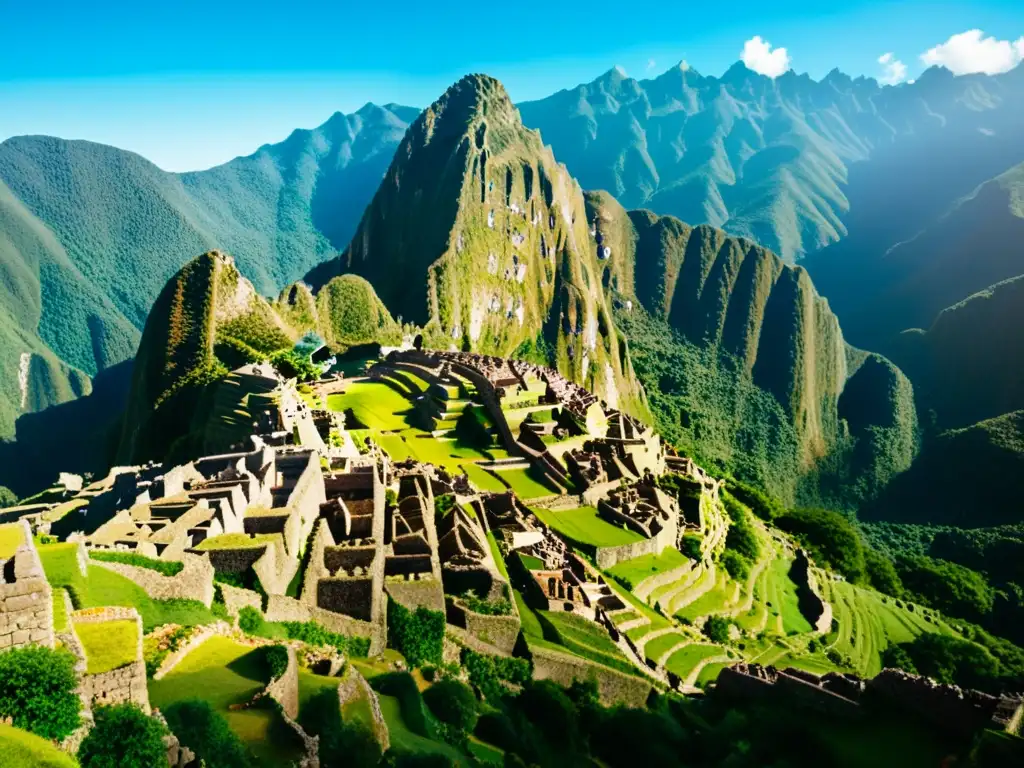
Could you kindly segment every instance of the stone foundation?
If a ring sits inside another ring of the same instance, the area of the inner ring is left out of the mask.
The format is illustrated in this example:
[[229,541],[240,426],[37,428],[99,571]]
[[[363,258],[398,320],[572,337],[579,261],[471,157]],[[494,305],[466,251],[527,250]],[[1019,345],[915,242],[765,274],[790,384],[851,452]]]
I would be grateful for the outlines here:
[[46,579],[38,554],[32,540],[32,533],[27,521],[22,520],[15,524],[22,528],[23,542],[8,561],[0,561],[0,651],[35,644],[54,647],[52,591]]
[[213,579],[214,569],[208,558],[189,553],[183,553],[183,570],[173,577],[168,577],[152,569],[119,563],[96,560],[90,560],[91,564],[96,565],[124,576],[140,586],[151,598],[159,600],[176,599],[198,600],[208,607],[212,604],[214,593]]

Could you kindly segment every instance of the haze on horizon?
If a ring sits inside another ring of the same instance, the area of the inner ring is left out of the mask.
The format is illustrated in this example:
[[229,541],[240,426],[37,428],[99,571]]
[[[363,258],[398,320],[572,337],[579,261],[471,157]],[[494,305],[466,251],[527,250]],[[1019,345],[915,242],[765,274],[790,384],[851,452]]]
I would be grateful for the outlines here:
[[683,60],[705,75],[719,76],[740,58],[751,68],[773,78],[790,69],[819,79],[832,69],[894,85],[915,79],[929,65],[947,66],[956,74],[1007,71],[1024,59],[1024,7],[1009,0],[982,0],[970,4],[913,2],[894,7],[879,0],[856,0],[828,12],[808,0],[784,0],[767,6],[747,0],[735,0],[729,13],[692,2],[667,5],[646,0],[628,6],[599,1],[582,14],[575,8],[533,3],[481,8],[470,14],[462,4],[438,11],[403,0],[382,11],[375,7],[306,7],[289,15],[269,3],[182,3],[173,18],[158,10],[112,2],[102,12],[62,0],[45,13],[26,5],[4,8],[5,27],[18,30],[0,50],[0,141],[15,135],[42,134],[94,141],[135,151],[170,172],[211,167],[286,137],[293,129],[317,127],[336,111],[353,112],[367,102],[426,106],[466,72],[485,72],[503,81],[516,102],[537,99],[591,80],[616,65],[638,79],[654,77]]

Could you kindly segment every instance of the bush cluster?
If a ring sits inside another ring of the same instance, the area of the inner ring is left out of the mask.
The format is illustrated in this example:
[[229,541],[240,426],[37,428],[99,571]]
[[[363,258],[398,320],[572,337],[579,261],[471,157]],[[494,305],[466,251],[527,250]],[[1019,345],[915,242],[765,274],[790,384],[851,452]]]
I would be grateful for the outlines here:
[[400,652],[405,658],[410,667],[419,667],[426,663],[440,665],[442,661],[443,645],[446,622],[445,614],[419,606],[413,613],[392,599],[388,604],[388,644]]
[[81,702],[76,692],[78,683],[74,657],[67,650],[55,650],[40,646],[27,646],[0,653],[0,721],[7,719],[16,727],[29,731],[47,739],[60,741],[74,731],[79,726]]
[[288,665],[288,652],[286,647],[281,645],[273,645],[265,648],[264,657],[270,681],[274,680],[282,676],[287,671]]
[[214,710],[208,702],[198,699],[178,701],[166,707],[163,712],[169,728],[178,738],[181,744],[188,747],[207,768],[254,768],[246,748],[221,714]]
[[159,721],[147,715],[137,704],[123,703],[118,705],[99,707],[93,711],[95,724],[79,747],[77,757],[82,768],[146,768],[167,765],[167,749],[163,741],[167,731]]

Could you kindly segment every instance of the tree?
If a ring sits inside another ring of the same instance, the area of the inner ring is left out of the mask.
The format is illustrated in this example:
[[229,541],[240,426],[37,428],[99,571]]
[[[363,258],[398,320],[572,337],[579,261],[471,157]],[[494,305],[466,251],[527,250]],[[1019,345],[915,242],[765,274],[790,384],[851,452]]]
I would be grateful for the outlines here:
[[235,733],[231,730],[223,716],[214,710],[208,702],[198,699],[178,701],[167,707],[164,714],[170,729],[178,738],[181,744],[192,750],[198,758],[205,762],[206,768],[252,768],[252,763],[243,744]]
[[167,763],[167,751],[163,740],[167,730],[160,722],[146,715],[136,704],[125,703],[107,707],[100,707],[94,710],[95,725],[84,740],[78,751],[78,758],[82,768],[164,768]]
[[331,768],[343,766],[354,768],[371,768],[380,762],[381,749],[373,734],[366,725],[357,721],[350,724],[342,722],[336,689],[324,689],[312,697],[302,708],[300,714],[300,725],[308,733],[319,737],[319,757],[322,768]]
[[51,649],[41,646],[29,646],[0,653],[0,719],[9,718],[15,727],[30,731],[47,739],[60,741],[78,728],[81,702],[76,692],[78,682],[74,667],[75,659],[68,651]]
[[884,659],[905,669],[916,669],[918,673],[932,678],[941,683],[985,690],[997,690],[999,686],[999,661],[985,648],[977,644],[954,636],[927,633],[920,635],[911,642],[898,646],[904,653],[895,652]]
[[471,733],[475,727],[478,717],[478,708],[476,698],[469,687],[455,679],[446,679],[435,684],[423,692],[423,698],[430,710],[440,721],[466,733]]
[[896,568],[906,590],[920,597],[922,601],[944,613],[978,622],[991,614],[996,594],[981,573],[957,564],[924,556],[903,556],[897,558]]
[[817,508],[797,508],[776,519],[776,525],[794,536],[811,554],[819,565],[830,567],[844,575],[850,583],[858,583],[863,580],[865,572],[865,562],[864,547],[857,530],[849,519],[834,511]]
[[731,625],[730,621],[720,616],[710,616],[705,622],[703,630],[705,635],[714,642],[719,643],[728,643],[730,639],[729,633]]
[[900,596],[903,591],[903,586],[892,560],[871,549],[865,549],[865,564],[867,579],[870,585],[880,592],[896,597]]
[[4,508],[17,505],[18,497],[8,488],[4,486],[0,486],[0,508]]

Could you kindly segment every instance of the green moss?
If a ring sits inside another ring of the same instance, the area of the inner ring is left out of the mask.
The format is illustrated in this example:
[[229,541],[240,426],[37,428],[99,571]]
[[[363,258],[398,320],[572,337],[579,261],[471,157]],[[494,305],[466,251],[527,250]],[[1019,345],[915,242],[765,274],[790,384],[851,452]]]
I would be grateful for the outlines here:
[[75,633],[81,642],[87,658],[87,673],[92,674],[100,674],[132,663],[136,658],[138,643],[138,628],[135,620],[116,620],[104,622],[76,622],[74,626]]

